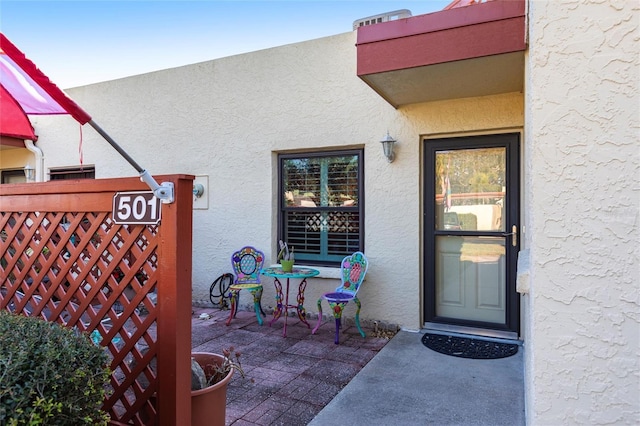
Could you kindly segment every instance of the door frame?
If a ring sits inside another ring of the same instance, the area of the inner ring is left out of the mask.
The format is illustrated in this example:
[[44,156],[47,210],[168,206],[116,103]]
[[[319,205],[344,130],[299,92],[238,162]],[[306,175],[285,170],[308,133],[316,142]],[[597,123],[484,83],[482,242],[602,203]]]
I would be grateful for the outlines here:
[[[521,201],[520,174],[521,159],[520,154],[522,134],[518,130],[506,133],[454,136],[446,136],[434,138],[422,137],[424,174],[423,179],[423,278],[423,322],[513,332],[520,334],[520,296],[516,289],[517,259],[522,240],[520,208]],[[436,316],[436,298],[435,277],[436,273],[435,228],[434,200],[436,196],[435,181],[435,151],[494,147],[505,147],[507,160],[505,173],[506,177],[505,212],[507,220],[504,233],[510,232],[512,225],[516,225],[518,231],[516,247],[509,243],[504,246],[510,249],[505,250],[506,276],[505,325]]]

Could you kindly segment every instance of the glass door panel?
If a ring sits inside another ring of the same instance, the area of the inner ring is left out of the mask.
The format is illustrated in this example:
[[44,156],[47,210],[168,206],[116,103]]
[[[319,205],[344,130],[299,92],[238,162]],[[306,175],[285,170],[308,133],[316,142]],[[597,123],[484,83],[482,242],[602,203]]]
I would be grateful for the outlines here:
[[435,153],[436,169],[435,189],[436,197],[435,201],[436,225],[436,230],[500,231],[504,231],[503,215],[506,177],[506,148],[487,148],[485,149],[474,149],[439,151]]
[[425,236],[425,321],[516,330],[519,316],[518,296],[515,290],[515,270],[518,248],[518,180],[519,138],[518,134],[505,134],[430,140],[425,141],[425,160],[426,164],[425,183]]

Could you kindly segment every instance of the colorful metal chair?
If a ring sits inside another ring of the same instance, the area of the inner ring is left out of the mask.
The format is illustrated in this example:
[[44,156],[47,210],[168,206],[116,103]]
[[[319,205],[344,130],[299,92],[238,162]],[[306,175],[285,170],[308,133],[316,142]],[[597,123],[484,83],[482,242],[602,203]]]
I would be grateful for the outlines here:
[[231,260],[235,281],[229,286],[231,305],[231,313],[225,325],[230,325],[232,319],[236,316],[239,300],[239,294],[241,290],[246,290],[250,291],[254,299],[254,308],[259,325],[263,324],[262,315],[266,316],[261,306],[261,299],[263,287],[260,283],[260,274],[264,261],[264,253],[250,246],[246,246],[232,254]]
[[327,301],[332,309],[335,320],[335,344],[339,344],[339,330],[341,326],[341,319],[343,310],[349,301],[353,300],[357,307],[355,318],[356,325],[362,337],[366,337],[360,325],[359,316],[361,305],[360,301],[356,295],[363,282],[366,273],[368,268],[368,260],[362,252],[356,252],[351,255],[344,258],[341,263],[341,275],[342,283],[334,292],[326,293],[317,301],[318,311],[318,322],[311,334],[315,334],[321,324],[322,318],[322,308],[321,303],[323,299]]

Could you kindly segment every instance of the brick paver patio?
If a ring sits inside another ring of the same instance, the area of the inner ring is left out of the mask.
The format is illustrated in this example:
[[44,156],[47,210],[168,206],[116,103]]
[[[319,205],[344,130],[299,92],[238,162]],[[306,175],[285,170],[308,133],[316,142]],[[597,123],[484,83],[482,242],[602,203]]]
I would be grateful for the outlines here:
[[[240,311],[229,326],[224,325],[230,311],[213,308],[194,308],[192,326],[192,351],[197,352],[210,352],[221,353],[223,348],[233,346],[242,353],[241,359],[246,378],[242,378],[240,374],[235,374],[228,388],[227,401],[226,424],[235,426],[258,425],[306,425],[389,341],[384,338],[373,337],[371,330],[363,328],[368,337],[362,338],[354,325],[348,326],[342,331],[339,345],[334,344],[334,327],[333,320],[322,325],[316,335],[295,317],[288,317],[287,338],[282,337],[283,317],[270,327],[268,323],[273,316],[268,315],[263,326],[258,325],[254,312]],[[210,315],[210,319],[200,319],[201,312]]]

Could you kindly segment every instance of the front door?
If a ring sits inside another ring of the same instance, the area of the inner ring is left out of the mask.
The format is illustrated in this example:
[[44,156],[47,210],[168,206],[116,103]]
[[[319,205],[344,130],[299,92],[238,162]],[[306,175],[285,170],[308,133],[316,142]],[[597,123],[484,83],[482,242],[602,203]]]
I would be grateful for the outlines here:
[[519,133],[424,140],[425,164],[424,248],[425,282],[424,318],[427,323],[467,326],[519,333],[519,298],[516,289],[516,265],[520,239],[519,208]]

